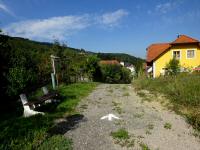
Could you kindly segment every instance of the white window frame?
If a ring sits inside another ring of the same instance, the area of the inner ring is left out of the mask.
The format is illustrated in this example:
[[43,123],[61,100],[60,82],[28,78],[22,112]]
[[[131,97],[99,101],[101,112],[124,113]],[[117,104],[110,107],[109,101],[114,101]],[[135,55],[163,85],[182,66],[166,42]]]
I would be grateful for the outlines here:
[[[196,58],[196,50],[194,49],[189,49],[187,50],[186,51],[186,59],[192,59]],[[188,58],[188,51],[194,51],[194,57],[190,58]]]
[[172,60],[174,57],[173,53],[174,55],[174,51],[179,51],[180,53],[180,58],[178,60],[182,59],[181,58],[181,50],[173,50],[172,53]]

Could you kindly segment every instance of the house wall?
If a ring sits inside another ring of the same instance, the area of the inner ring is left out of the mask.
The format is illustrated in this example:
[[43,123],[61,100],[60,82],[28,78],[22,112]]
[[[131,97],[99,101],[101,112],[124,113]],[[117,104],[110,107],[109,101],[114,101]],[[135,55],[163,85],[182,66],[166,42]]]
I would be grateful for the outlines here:
[[[167,63],[173,58],[173,51],[180,50],[180,59],[179,59],[181,67],[188,68],[192,68],[196,67],[200,65],[200,48],[196,45],[181,45],[179,46],[174,46],[154,61],[155,65],[155,70],[154,68],[155,73],[155,77],[159,77],[161,73],[162,68],[165,68]],[[195,50],[195,57],[193,58],[187,58],[187,50]]]

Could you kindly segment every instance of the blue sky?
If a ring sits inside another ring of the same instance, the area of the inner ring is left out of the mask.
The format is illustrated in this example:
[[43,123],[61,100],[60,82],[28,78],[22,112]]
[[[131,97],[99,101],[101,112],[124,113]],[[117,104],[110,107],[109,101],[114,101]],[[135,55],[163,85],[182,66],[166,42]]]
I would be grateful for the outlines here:
[[145,58],[146,52],[146,47],[153,43],[160,42],[169,42],[174,40],[178,34],[184,34],[200,40],[200,0],[0,0],[0,27],[7,35],[23,37],[39,41],[46,41],[51,42],[55,39],[65,42],[71,47],[84,49],[96,52],[121,52],[130,54],[139,57]]

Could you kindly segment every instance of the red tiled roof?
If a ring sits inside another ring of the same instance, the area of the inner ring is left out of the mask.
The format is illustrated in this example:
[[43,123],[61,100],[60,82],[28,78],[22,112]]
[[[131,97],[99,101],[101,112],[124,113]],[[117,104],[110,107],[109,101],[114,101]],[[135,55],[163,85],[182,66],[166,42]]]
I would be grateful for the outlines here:
[[172,44],[185,43],[198,43],[199,41],[190,37],[189,37],[185,35],[180,35],[176,40],[172,42]]
[[150,45],[147,49],[147,53],[146,60],[148,62],[150,62],[154,60],[160,56],[160,55],[166,51],[173,45],[179,44],[198,43],[200,47],[200,42],[197,40],[189,37],[185,35],[180,35],[176,40],[170,43],[158,43]]
[[168,43],[160,43],[158,44],[154,44],[150,45],[147,49],[147,57],[146,61],[149,62],[150,62],[155,59],[159,56],[169,48],[172,46]]
[[120,63],[116,60],[102,60],[98,63],[103,64],[118,64]]

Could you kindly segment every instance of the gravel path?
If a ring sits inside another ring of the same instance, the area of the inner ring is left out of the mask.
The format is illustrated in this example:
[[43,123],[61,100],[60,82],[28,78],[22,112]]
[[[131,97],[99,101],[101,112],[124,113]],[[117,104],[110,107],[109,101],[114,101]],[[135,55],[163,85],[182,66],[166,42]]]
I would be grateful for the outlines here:
[[[194,132],[192,128],[186,123],[184,118],[164,108],[160,104],[153,102],[146,102],[142,103],[141,98],[138,97],[131,86],[132,85],[116,84],[100,84],[89,96],[82,101],[77,109],[84,117],[83,121],[77,124],[75,128],[65,133],[66,137],[72,138],[74,150],[124,150],[128,149],[139,150],[146,146],[152,150],[200,150],[200,143],[199,139],[194,137],[193,134]],[[121,128],[126,129],[134,142],[134,143],[130,148],[125,144],[123,147],[117,143],[110,134],[111,132],[116,131]],[[102,120],[99,118],[108,114],[111,113],[121,118],[120,120],[116,120],[110,121],[106,120]]]

